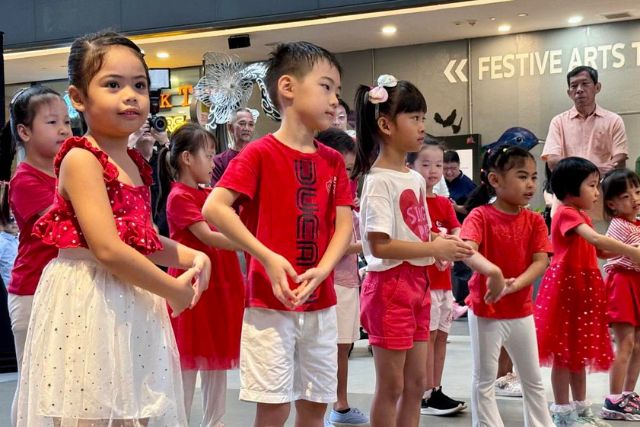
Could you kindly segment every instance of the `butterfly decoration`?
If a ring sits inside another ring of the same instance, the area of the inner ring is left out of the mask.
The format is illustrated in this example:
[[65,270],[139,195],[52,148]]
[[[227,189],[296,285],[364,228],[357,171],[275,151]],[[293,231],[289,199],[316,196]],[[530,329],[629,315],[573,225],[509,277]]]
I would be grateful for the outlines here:
[[268,95],[264,81],[267,68],[266,64],[261,62],[251,64],[247,66],[240,60],[238,56],[215,52],[208,52],[204,54],[205,74],[194,87],[194,96],[210,109],[206,127],[213,131],[219,124],[224,124],[230,122],[234,112],[239,108],[246,106],[252,94],[254,82],[259,86],[261,93],[261,104],[266,115],[277,121],[281,120],[280,115]]
[[461,116],[458,124],[455,123],[457,116],[457,110],[453,109],[451,113],[447,117],[446,119],[443,119],[440,113],[436,112],[434,115],[434,121],[439,124],[444,128],[451,127],[454,134],[458,134],[460,132],[463,118]]

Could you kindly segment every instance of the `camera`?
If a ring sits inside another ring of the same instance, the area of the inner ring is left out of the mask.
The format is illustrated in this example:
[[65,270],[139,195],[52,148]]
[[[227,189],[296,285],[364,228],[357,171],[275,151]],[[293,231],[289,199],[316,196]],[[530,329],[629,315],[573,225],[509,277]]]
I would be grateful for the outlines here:
[[167,128],[167,119],[163,116],[155,115],[152,111],[152,115],[148,120],[150,127],[154,129],[159,132],[165,132]]
[[163,68],[165,69],[149,69],[150,85],[149,91],[150,101],[150,109],[151,117],[148,119],[150,127],[159,132],[163,132],[166,131],[168,123],[166,117],[158,115],[160,108],[160,97],[162,89],[167,89],[171,87],[170,78],[170,69]]

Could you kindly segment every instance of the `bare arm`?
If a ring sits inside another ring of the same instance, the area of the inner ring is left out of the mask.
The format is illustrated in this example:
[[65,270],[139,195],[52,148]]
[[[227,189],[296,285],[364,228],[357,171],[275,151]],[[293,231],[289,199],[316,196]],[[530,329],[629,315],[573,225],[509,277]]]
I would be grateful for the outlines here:
[[552,154],[548,154],[546,160],[547,164],[552,171],[554,170],[556,166],[562,158],[560,155]]
[[612,158],[611,162],[614,166],[614,168],[625,168],[626,166],[627,155],[625,154],[617,154]]
[[287,307],[291,309],[296,306],[297,296],[291,290],[288,283],[287,276],[297,279],[297,274],[289,262],[282,256],[272,251],[259,241],[246,227],[242,222],[232,206],[241,194],[234,191],[217,186],[208,197],[203,208],[202,213],[206,220],[213,224],[234,243],[257,259],[263,264],[271,282],[274,295]]
[[639,248],[625,244],[617,240],[598,233],[589,226],[585,224],[581,224],[575,228],[575,232],[605,254],[607,253],[617,254],[626,256],[636,263],[640,263],[640,248]]
[[438,238],[430,242],[411,242],[392,239],[385,233],[368,233],[369,242],[372,255],[377,258],[386,259],[403,260],[428,257],[436,257],[448,260],[457,261],[473,255],[473,249],[466,243],[454,240]]
[[478,252],[478,244],[472,241],[466,241],[475,251],[472,256],[464,260],[464,261],[470,268],[487,277],[487,292],[484,298],[486,303],[496,302],[500,298],[505,287],[505,281],[501,269]]
[[226,250],[240,250],[239,246],[233,242],[222,233],[211,230],[209,226],[204,221],[200,221],[191,225],[188,227],[192,234],[200,241],[208,246]]
[[324,254],[317,267],[309,269],[299,276],[298,281],[303,284],[294,292],[298,295],[298,304],[302,304],[308,297],[325,279],[333,270],[335,266],[344,255],[349,245],[353,231],[352,213],[350,207],[346,206],[338,206],[336,210],[336,220],[335,231]]
[[[108,270],[126,283],[134,284],[167,299],[177,313],[190,305],[195,295],[190,283],[192,277],[197,273],[196,268],[189,270],[189,274],[174,278],[160,270],[152,261],[125,243],[119,238],[102,174],[103,168],[95,157],[90,152],[80,149],[72,149],[62,162],[59,181],[59,189],[62,196],[68,199],[71,203],[89,248],[98,261]],[[169,264],[178,264],[186,268],[198,258],[199,252],[178,248],[170,244],[154,258]]]
[[507,287],[504,293],[511,293],[516,292],[531,284],[534,281],[543,274],[549,263],[549,258],[547,253],[542,252],[533,254],[533,261],[526,270],[517,277],[507,279]]
[[361,241],[357,241],[357,242],[349,244],[349,245],[345,253],[345,255],[359,254],[362,253],[362,243]]

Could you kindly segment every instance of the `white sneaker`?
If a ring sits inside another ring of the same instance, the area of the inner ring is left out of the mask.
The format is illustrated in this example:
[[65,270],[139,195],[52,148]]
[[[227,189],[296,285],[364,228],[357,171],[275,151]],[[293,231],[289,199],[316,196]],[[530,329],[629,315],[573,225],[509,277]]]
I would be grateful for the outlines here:
[[504,376],[499,378],[495,381],[495,393],[497,396],[522,397],[522,391],[520,382],[516,374],[512,373],[509,373]]

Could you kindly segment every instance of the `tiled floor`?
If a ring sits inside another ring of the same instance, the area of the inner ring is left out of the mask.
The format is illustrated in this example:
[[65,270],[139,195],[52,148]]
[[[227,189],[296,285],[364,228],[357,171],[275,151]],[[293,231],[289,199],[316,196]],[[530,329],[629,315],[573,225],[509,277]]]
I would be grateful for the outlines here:
[[[457,321],[452,328],[445,369],[443,384],[447,394],[453,397],[469,401],[471,368],[470,346],[466,321]],[[359,341],[350,361],[349,382],[350,404],[368,412],[370,406],[375,383],[373,360],[367,350],[366,341]],[[254,405],[238,401],[239,380],[237,372],[231,372],[229,376],[227,398],[227,413],[224,420],[228,427],[250,427],[253,421]],[[0,379],[0,427],[9,426],[9,409],[15,385],[15,374],[1,374]],[[498,404],[506,427],[519,427],[524,425],[522,419],[522,400],[515,398],[499,398]],[[593,409],[597,412],[601,400],[608,390],[608,376],[604,374],[593,374],[588,377],[588,396],[594,404]],[[468,410],[454,417],[421,417],[421,426],[470,426],[472,421]],[[199,391],[197,391],[192,412],[191,426],[197,426],[202,410]],[[550,369],[543,369],[548,401],[552,400],[550,384]],[[621,426],[627,424],[622,422],[611,422],[612,426]],[[287,426],[293,426],[293,411]]]

